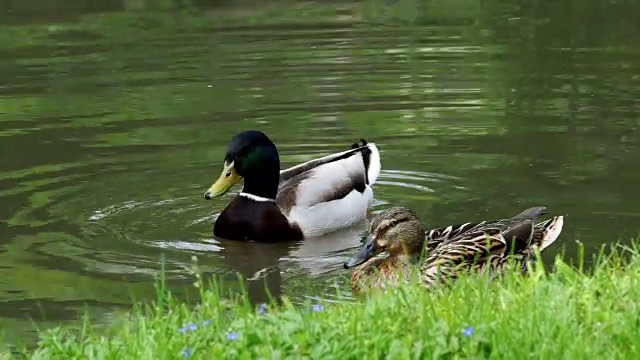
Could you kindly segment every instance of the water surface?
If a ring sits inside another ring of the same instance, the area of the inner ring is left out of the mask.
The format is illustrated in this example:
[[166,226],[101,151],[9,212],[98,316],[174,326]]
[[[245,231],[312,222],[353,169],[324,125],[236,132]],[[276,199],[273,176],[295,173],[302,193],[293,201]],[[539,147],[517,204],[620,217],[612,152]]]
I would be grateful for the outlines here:
[[[360,241],[364,225],[310,242],[276,245],[223,242],[211,237],[212,222],[234,194],[207,203],[202,194],[219,173],[226,141],[236,132],[253,127],[267,132],[277,145],[285,167],[347,148],[361,137],[378,144],[382,152],[383,171],[375,189],[374,212],[395,204],[413,208],[428,227],[512,215],[529,206],[546,205],[550,212],[567,215],[561,240],[544,254],[548,261],[563,249],[568,259],[576,256],[578,240],[592,253],[599,245],[637,236],[640,217],[637,202],[639,143],[640,29],[632,15],[640,10],[635,1],[569,8],[554,5],[521,7],[497,1],[464,12],[440,10],[416,19],[402,12],[381,12],[344,5],[301,21],[264,17],[258,8],[200,9],[196,12],[128,12],[117,2],[102,9],[15,9],[5,4],[0,34],[0,323],[11,343],[34,339],[33,322],[44,328],[78,321],[85,309],[104,325],[136,301],[154,299],[154,284],[163,260],[168,287],[184,300],[195,295],[190,269],[193,255],[206,276],[218,275],[233,285],[237,271],[248,278],[253,301],[265,300],[264,283],[274,295],[286,295],[298,302],[319,298],[349,301],[349,288],[341,264]],[[244,20],[228,21],[231,16],[249,16]]]

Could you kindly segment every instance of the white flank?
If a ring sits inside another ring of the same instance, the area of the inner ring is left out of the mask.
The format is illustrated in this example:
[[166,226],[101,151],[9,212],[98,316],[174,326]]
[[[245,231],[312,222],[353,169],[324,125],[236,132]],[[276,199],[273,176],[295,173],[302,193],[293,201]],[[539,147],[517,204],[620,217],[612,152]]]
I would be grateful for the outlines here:
[[354,190],[342,199],[326,202],[319,203],[312,206],[297,206],[292,209],[289,214],[289,220],[299,225],[305,237],[319,236],[347,227],[354,225],[366,218],[367,209],[373,201],[373,191],[368,185],[363,193]]
[[308,178],[304,179],[297,187],[296,200],[296,205],[305,207],[316,205],[328,194],[334,193],[336,189],[343,188],[345,185],[350,187],[353,178],[363,178],[365,171],[361,157],[357,156],[352,156],[341,160],[324,164],[311,170]]
[[541,242],[540,251],[544,250],[547,247],[557,240],[562,230],[563,226],[563,216],[558,216],[557,220],[549,229],[546,235]]
[[[373,191],[371,186],[378,178],[381,170],[380,155],[379,151],[374,143],[367,144],[371,152],[368,172],[365,168],[361,153],[347,158],[323,164],[310,170],[309,176],[300,183],[296,190],[296,205],[290,211],[288,215],[289,221],[296,223],[302,231],[305,237],[321,236],[343,228],[352,226],[366,219],[367,210],[373,201]],[[353,190],[343,198],[331,201],[324,201],[327,195],[335,193],[336,189],[342,189],[346,186],[351,186],[352,179],[365,177],[370,180],[363,193]],[[292,171],[301,166],[315,162],[320,162],[338,157],[354,150],[350,149],[345,151],[309,161],[285,170],[280,173]]]

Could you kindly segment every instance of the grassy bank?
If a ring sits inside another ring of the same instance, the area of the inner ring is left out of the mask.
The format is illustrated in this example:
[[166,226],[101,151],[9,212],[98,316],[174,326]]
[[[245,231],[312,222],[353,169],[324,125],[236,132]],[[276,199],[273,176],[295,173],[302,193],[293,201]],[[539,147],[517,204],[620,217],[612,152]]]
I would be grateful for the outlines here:
[[26,356],[36,359],[225,359],[338,358],[342,359],[495,358],[515,359],[524,358],[558,359],[639,358],[640,352],[640,253],[636,249],[616,250],[612,256],[602,257],[588,275],[557,260],[552,273],[539,269],[527,278],[515,275],[489,283],[484,277],[474,276],[460,281],[450,289],[429,293],[416,286],[405,286],[352,303],[323,303],[295,306],[285,301],[283,306],[250,306],[243,297],[225,301],[214,287],[202,291],[202,305],[193,310],[171,300],[169,295],[162,295],[156,304],[135,310],[130,319],[102,334],[96,334],[88,324],[81,329],[60,329],[43,334],[38,347]]

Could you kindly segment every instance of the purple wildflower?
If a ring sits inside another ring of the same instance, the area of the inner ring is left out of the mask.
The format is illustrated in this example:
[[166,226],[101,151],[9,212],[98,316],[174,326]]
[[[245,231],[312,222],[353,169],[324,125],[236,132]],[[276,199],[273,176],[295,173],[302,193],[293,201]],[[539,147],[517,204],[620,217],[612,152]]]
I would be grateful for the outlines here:
[[470,326],[463,330],[463,335],[466,337],[470,337],[474,332],[474,328]]
[[185,359],[189,358],[192,354],[192,350],[191,349],[187,347],[188,348],[184,348],[182,352],[182,357]]
[[258,314],[260,315],[264,313],[265,311],[266,305],[263,303],[261,303],[258,307]]
[[206,320],[204,321],[203,321],[202,325],[205,326],[209,325],[211,321],[210,320]]
[[184,333],[191,330],[191,331],[196,329],[197,327],[197,325],[192,323],[190,323],[185,326],[178,329],[178,330],[180,333]]
[[324,308],[324,306],[320,304],[315,304],[312,306],[312,310],[315,312],[321,312]]
[[226,339],[230,341],[233,341],[238,339],[239,338],[239,334],[236,332],[231,332],[227,334]]

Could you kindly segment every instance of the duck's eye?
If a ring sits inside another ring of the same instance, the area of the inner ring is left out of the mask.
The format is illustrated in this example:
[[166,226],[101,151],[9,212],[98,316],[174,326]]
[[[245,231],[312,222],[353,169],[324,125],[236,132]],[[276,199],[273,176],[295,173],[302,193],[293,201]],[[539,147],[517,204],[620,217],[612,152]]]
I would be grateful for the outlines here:
[[231,174],[231,172],[227,172],[225,175],[225,177],[229,177]]
[[397,224],[398,223],[397,220],[394,219],[389,222],[389,227],[395,227]]

